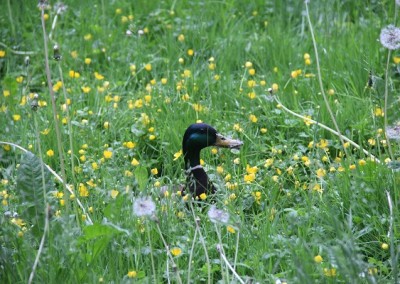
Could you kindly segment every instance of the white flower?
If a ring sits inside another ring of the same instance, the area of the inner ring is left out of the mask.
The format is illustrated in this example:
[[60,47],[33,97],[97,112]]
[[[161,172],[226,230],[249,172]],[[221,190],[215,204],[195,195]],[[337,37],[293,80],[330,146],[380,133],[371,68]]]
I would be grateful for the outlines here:
[[57,2],[59,3],[55,3],[54,6],[54,10],[55,10],[57,14],[63,14],[68,8],[68,6],[61,2]]
[[228,223],[229,219],[229,213],[223,210],[219,209],[217,209],[215,205],[212,205],[208,212],[208,216],[211,222],[216,223],[221,223],[225,224]]
[[389,25],[381,30],[380,37],[380,41],[383,46],[391,50],[394,50],[400,48],[400,28],[398,28],[392,25]]
[[386,134],[388,139],[396,140],[400,140],[400,125],[395,125],[397,126],[388,126],[386,129]]
[[139,197],[134,200],[133,207],[133,211],[136,216],[150,216],[154,214],[156,209],[156,206],[151,197]]

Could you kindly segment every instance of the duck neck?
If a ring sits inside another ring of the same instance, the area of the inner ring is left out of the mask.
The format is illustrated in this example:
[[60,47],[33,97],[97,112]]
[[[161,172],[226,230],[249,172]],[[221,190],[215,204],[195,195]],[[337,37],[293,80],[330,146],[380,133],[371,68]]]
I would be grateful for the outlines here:
[[186,170],[200,166],[200,151],[186,151],[182,154],[184,154],[185,160],[185,166]]

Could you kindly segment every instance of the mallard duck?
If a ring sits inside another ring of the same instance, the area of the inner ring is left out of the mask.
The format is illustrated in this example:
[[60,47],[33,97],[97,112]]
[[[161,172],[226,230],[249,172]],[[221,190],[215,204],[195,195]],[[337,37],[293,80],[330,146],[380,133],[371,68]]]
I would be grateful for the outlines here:
[[207,124],[203,123],[195,123],[188,127],[184,134],[182,144],[182,148],[187,176],[186,188],[182,189],[182,193],[190,193],[196,197],[198,197],[202,194],[211,195],[216,192],[216,188],[210,180],[202,166],[200,164],[200,151],[204,148],[212,146],[227,148],[239,148],[243,145],[243,141],[232,139],[225,137],[216,131],[214,128]]

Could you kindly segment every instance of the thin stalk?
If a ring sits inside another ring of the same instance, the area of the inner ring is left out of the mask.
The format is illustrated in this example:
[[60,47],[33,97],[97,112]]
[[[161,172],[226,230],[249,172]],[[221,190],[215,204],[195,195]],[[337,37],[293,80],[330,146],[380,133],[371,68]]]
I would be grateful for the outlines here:
[[33,51],[18,51],[13,49],[7,45],[2,42],[0,42],[0,46],[1,46],[7,49],[7,52],[9,52],[13,54],[20,55],[33,55],[36,53]]
[[237,273],[233,267],[230,264],[225,255],[221,246],[222,245],[217,245],[217,250],[220,254],[221,258],[229,269],[233,272],[232,273],[235,277],[240,283],[245,284],[245,283]]
[[309,25],[311,35],[313,44],[316,61],[318,78],[321,93],[323,97],[325,104],[330,115],[332,121],[335,127],[337,133],[342,145],[344,151],[346,155],[348,154],[345,145],[342,134],[341,133],[335,117],[332,110],[330,106],[326,95],[324,89],[321,72],[319,60],[318,51],[316,41],[310,16],[308,6],[308,1],[305,1],[306,10],[306,14]]
[[398,266],[396,250],[396,246],[393,228],[394,220],[393,207],[391,198],[390,193],[389,191],[386,191],[387,199],[388,200],[389,212],[390,216],[389,217],[389,228],[387,236],[390,240],[390,246],[391,264],[393,271],[392,270],[394,277],[394,282],[392,283],[398,283]]
[[389,50],[387,60],[385,72],[385,80],[384,99],[384,123],[385,135],[388,148],[389,155],[392,161],[394,158],[391,147],[390,140],[387,135],[388,123],[387,115],[388,103],[388,93],[389,67],[390,62],[391,50]]
[[208,281],[206,282],[209,284],[211,284],[211,268],[210,261],[208,253],[206,244],[205,243],[204,238],[201,232],[199,224],[200,219],[196,216],[194,210],[193,205],[191,201],[189,201],[190,207],[194,221],[195,221],[196,229],[198,231],[199,235],[199,239],[201,244],[202,244],[204,251],[206,260],[207,268]]
[[239,236],[240,232],[238,229],[236,240],[235,253],[234,258],[234,262],[233,269],[236,270],[237,259],[238,255],[239,241],[240,237]]
[[[44,229],[40,244],[30,275],[28,282],[28,284],[32,283],[38,263],[39,263],[40,256],[43,250],[45,240],[47,232],[48,232],[49,224],[49,215],[48,217],[49,206],[47,202],[46,185],[44,168],[44,164],[45,163],[41,162],[41,175],[42,179],[43,195],[43,199],[45,206],[44,211],[45,209],[45,222]],[[38,147],[39,157],[42,157],[40,138],[38,127],[37,119],[35,113],[33,114],[34,118],[34,121],[35,133]]]
[[187,283],[190,284],[191,274],[191,264],[193,256],[195,246],[196,242],[195,244],[197,237],[197,230],[195,229],[194,237],[193,238],[192,245],[189,256],[188,265],[188,277],[187,275],[188,280]]
[[12,35],[15,41],[16,35],[16,34],[13,18],[12,13],[10,0],[7,0],[8,10],[9,18],[11,27]]
[[226,264],[227,261],[224,261],[222,255],[225,255],[225,251],[224,250],[221,236],[220,229],[216,223],[214,223],[214,226],[217,234],[218,240],[217,250],[220,252],[221,264],[221,272],[224,270],[225,270],[225,272],[226,278],[225,283],[230,283],[230,279],[228,267],[226,265],[225,269],[224,269],[223,264],[224,263]]
[[160,227],[159,224],[158,220],[156,220],[156,226],[158,230],[158,232],[165,247],[167,252],[167,255],[171,261],[172,265],[177,277],[177,282],[181,284],[182,284],[182,281],[179,274],[179,271],[175,262],[172,255],[171,254],[169,246],[164,238]]
[[39,247],[32,269],[32,270],[29,277],[28,284],[31,284],[33,280],[35,273],[36,269],[38,265],[41,254],[43,250],[46,236],[49,230],[49,213],[50,207],[46,202],[45,207],[45,219],[44,230]]
[[62,8],[59,8],[56,12],[56,14],[53,20],[50,33],[49,32],[49,37],[50,41],[52,39],[52,35],[55,30],[56,25],[58,18],[58,17],[60,14],[62,10]]
[[[66,175],[65,168],[63,151],[62,146],[61,132],[60,131],[59,122],[57,118],[57,112],[54,93],[51,78],[51,74],[49,65],[49,61],[47,41],[47,37],[45,25],[44,12],[44,7],[41,10],[41,17],[43,36],[44,45],[45,61],[45,66],[47,79],[50,95],[52,106],[53,116],[54,122],[57,141],[58,155],[59,155],[61,172],[64,181],[66,181]],[[69,209],[69,204],[68,193],[65,182],[63,183],[64,193],[64,199],[66,210],[67,216]]]
[[60,62],[58,63],[60,77],[62,84],[63,94],[66,107],[67,121],[69,135],[69,140],[71,155],[70,153],[71,167],[71,172],[73,181],[76,186],[75,172],[75,168],[74,157],[75,157],[73,148],[73,131],[72,127],[70,114],[69,110],[69,106],[67,100],[67,94],[63,78],[63,74]]
[[146,222],[146,228],[147,234],[150,250],[150,254],[151,260],[152,270],[154,281],[154,283],[157,283],[157,276],[155,266],[154,258],[153,253],[153,249],[151,240],[150,231],[148,224],[148,222]]
[[[43,155],[41,148],[41,145],[39,132],[36,114],[34,112],[34,120],[35,132],[38,148],[37,146],[38,150],[40,159],[42,159]],[[44,163],[45,162],[41,161],[41,169],[43,193],[43,199],[45,204],[47,204],[47,200],[46,196],[47,196],[46,188],[46,184],[44,172]]]

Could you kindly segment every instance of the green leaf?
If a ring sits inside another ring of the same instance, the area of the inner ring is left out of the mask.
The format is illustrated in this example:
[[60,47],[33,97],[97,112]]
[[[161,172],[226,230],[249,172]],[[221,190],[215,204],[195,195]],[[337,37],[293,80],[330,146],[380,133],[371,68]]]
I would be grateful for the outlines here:
[[15,77],[6,76],[3,80],[2,83],[3,90],[9,90],[11,94],[16,94],[18,90],[18,84],[15,79]]
[[112,237],[101,237],[94,241],[90,248],[88,253],[85,254],[86,262],[89,263],[90,263],[101,255],[102,252],[107,248],[109,244],[112,239]]
[[125,200],[126,199],[120,196],[122,195],[119,195],[115,200],[115,201],[110,203],[105,207],[104,212],[104,216],[109,219],[113,219],[116,217],[120,217],[120,213]]
[[120,231],[110,226],[105,225],[101,224],[92,224],[94,225],[86,226],[83,230],[84,234],[83,236],[84,240],[91,240],[100,237],[110,237],[116,234],[122,233]]
[[148,179],[148,173],[146,168],[144,167],[138,166],[134,172],[134,175],[138,184],[140,190],[142,191],[145,189]]
[[54,190],[55,188],[51,174],[40,159],[31,152],[27,152],[22,155],[19,168],[18,167],[16,182],[17,180],[16,187],[17,191],[20,196],[21,200],[20,204],[23,209],[21,213],[22,218],[26,220],[33,225],[33,232],[40,234],[44,224],[45,208],[45,198],[44,194]]

